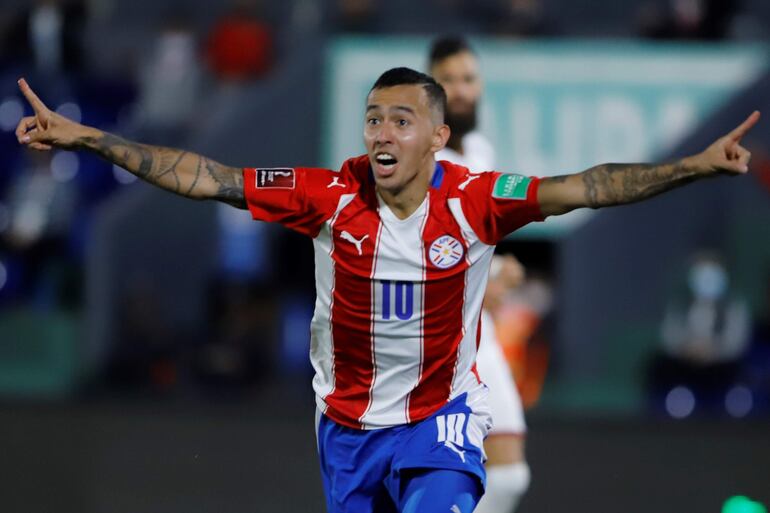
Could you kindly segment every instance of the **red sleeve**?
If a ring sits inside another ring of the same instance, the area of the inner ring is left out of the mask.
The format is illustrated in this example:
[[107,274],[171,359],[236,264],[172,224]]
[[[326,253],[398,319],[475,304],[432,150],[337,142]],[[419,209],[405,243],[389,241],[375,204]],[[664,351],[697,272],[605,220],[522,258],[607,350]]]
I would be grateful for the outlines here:
[[492,245],[496,244],[507,235],[531,222],[544,220],[538,201],[537,194],[540,178],[514,174],[495,172],[480,173],[480,177],[467,184],[466,188],[460,192],[464,212],[469,223],[482,242]]
[[313,237],[317,235],[323,223],[333,215],[340,197],[339,188],[328,189],[327,185],[336,177],[340,180],[340,173],[326,169],[314,168],[244,168],[244,193],[248,208],[255,220],[279,223],[300,233]]

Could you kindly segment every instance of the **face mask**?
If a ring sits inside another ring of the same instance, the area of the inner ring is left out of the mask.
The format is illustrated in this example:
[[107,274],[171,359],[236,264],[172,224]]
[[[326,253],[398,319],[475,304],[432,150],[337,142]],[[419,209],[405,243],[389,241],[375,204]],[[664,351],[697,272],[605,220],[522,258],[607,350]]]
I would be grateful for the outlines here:
[[701,263],[692,267],[689,273],[688,282],[692,292],[698,299],[713,300],[719,299],[726,291],[728,284],[728,278],[726,273],[720,265],[713,263]]

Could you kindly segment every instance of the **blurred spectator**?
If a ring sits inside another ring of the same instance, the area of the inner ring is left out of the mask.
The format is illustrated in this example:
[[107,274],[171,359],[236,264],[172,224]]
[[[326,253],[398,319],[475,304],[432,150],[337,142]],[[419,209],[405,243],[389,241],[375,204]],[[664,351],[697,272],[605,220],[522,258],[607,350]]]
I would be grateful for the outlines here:
[[2,245],[11,256],[10,261],[15,263],[10,266],[9,272],[14,274],[20,285],[22,299],[30,299],[38,306],[47,308],[52,307],[70,306],[71,278],[71,263],[68,258],[68,238],[73,221],[78,198],[78,191],[74,179],[78,171],[79,160],[76,155],[64,152],[26,152],[27,160],[12,180],[2,201],[7,219],[2,231]]
[[284,31],[288,31],[293,39],[298,40],[312,39],[315,36],[323,29],[326,24],[324,18],[327,11],[325,3],[317,0],[294,0],[291,7],[288,26],[282,28]]
[[753,174],[765,188],[770,195],[770,154],[762,147],[758,147],[754,159],[755,164],[753,164]]
[[553,35],[557,31],[554,22],[547,17],[543,0],[504,0],[500,15],[494,24],[495,32],[505,36],[522,37]]
[[763,299],[764,307],[763,311],[764,313],[757,318],[752,330],[753,333],[752,340],[770,349],[770,266],[766,272],[765,283],[766,284],[765,295]]
[[213,284],[209,297],[209,323],[211,329],[197,355],[195,364],[197,373],[204,384],[216,387],[246,386],[258,382],[267,376],[272,364],[276,339],[276,302],[272,289],[257,286],[244,280],[236,281],[217,279]]
[[84,3],[78,0],[36,0],[22,12],[11,26],[0,50],[8,61],[25,67],[32,64],[34,70],[44,76],[78,72],[81,68],[83,52],[81,40],[86,13]]
[[552,279],[542,273],[532,272],[520,286],[507,295],[499,306],[496,318],[496,330],[507,361],[514,376],[524,408],[528,409],[535,405],[539,399],[549,366],[551,339],[551,315],[554,305]]
[[643,5],[637,16],[639,31],[642,36],[655,39],[690,39],[713,40],[724,39],[729,33],[732,22],[740,6],[740,2],[736,0],[666,0],[663,5],[654,1],[650,1]]
[[746,302],[732,295],[729,289],[729,277],[720,258],[713,253],[703,253],[696,257],[688,273],[688,293],[684,302],[676,302],[671,305],[666,313],[662,329],[664,353],[698,364],[708,365],[714,363],[734,361],[745,352],[748,340],[749,315]]
[[757,318],[752,327],[751,345],[746,367],[746,381],[761,398],[760,403],[770,412],[770,265],[765,272],[765,292],[762,313]]
[[104,377],[107,385],[121,389],[142,389],[157,392],[171,391],[179,382],[179,360],[180,346],[192,344],[174,330],[169,321],[169,316],[159,298],[161,297],[149,274],[135,273],[120,300],[118,328],[116,333],[115,342]]
[[211,69],[217,78],[226,81],[242,81],[261,77],[271,70],[274,59],[274,50],[273,35],[271,29],[261,18],[258,13],[258,2],[254,0],[235,0],[229,13],[217,22],[210,33],[206,45],[206,58]]
[[730,289],[730,278],[721,258],[716,253],[702,252],[696,255],[688,271],[686,291],[669,305],[662,324],[662,346],[651,367],[651,384],[656,395],[668,396],[679,386],[687,386],[687,393],[693,395],[693,401],[700,400],[708,407],[722,404],[724,394],[739,378],[741,360],[748,350],[750,317],[746,302]]
[[272,240],[270,224],[253,220],[246,212],[225,204],[217,206],[217,222],[219,229],[219,272],[228,280],[261,283],[270,281],[273,270],[271,265],[270,252]]
[[176,18],[167,22],[158,35],[151,55],[146,66],[141,72],[139,82],[139,95],[134,128],[140,131],[142,136],[152,140],[156,143],[173,146],[181,143],[182,134],[194,113],[201,85],[201,72],[195,35],[186,21]]
[[362,33],[373,32],[376,27],[376,18],[377,10],[374,0],[335,0],[336,27],[338,31],[346,33]]

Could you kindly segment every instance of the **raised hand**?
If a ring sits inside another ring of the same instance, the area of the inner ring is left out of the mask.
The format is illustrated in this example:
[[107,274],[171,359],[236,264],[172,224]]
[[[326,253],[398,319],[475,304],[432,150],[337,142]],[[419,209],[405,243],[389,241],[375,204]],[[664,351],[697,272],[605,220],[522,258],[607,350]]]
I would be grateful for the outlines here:
[[22,144],[37,150],[47,151],[54,147],[73,149],[87,128],[50,110],[33,91],[23,78],[18,81],[19,88],[34,111],[34,115],[22,118],[17,127],[16,134],[18,141]]
[[716,141],[703,152],[695,157],[698,166],[707,171],[715,173],[734,174],[743,174],[748,172],[748,166],[751,156],[750,152],[740,144],[741,140],[760,119],[760,111],[754,111],[746,120],[728,134]]
[[545,215],[559,215],[581,207],[598,208],[641,201],[666,191],[697,180],[721,174],[738,175],[747,173],[751,154],[740,143],[742,139],[760,119],[760,111],[755,111],[740,125],[725,136],[716,141],[701,153],[667,164],[601,164],[578,174],[552,177],[543,179],[538,190],[538,195],[541,211]]

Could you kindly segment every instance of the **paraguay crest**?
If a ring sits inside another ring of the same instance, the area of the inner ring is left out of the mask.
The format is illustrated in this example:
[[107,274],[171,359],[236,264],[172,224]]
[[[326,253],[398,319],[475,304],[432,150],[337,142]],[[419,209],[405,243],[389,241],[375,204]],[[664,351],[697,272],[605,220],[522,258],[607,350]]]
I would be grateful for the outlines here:
[[429,257],[432,263],[438,268],[445,269],[452,267],[462,260],[464,253],[464,246],[456,239],[449,235],[443,235],[435,240],[431,245],[429,249]]

